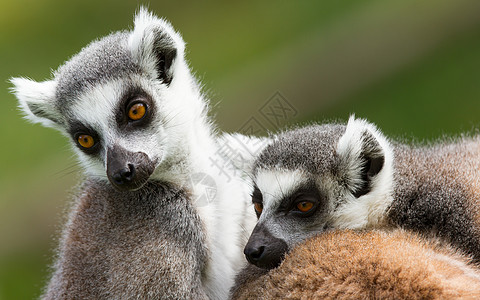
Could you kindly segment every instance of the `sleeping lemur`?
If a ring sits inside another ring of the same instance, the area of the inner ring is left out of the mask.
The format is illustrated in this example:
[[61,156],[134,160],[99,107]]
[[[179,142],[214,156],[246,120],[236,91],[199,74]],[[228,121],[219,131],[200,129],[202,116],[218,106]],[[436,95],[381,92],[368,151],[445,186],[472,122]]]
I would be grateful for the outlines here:
[[[13,78],[14,91],[28,119],[59,130],[71,140],[85,171],[87,179],[82,185],[63,233],[52,277],[44,295],[45,299],[225,299],[243,260],[242,251],[247,235],[255,223],[254,213],[248,207],[248,183],[235,168],[236,164],[221,150],[223,143],[231,142],[241,148],[238,136],[217,137],[212,124],[207,115],[207,103],[184,58],[184,41],[168,22],[158,18],[142,8],[136,16],[133,30],[117,32],[91,43],[54,72],[52,79],[42,82],[21,78]],[[221,175],[211,159],[219,161],[224,168]]]
[[310,237],[331,229],[365,229],[399,227],[417,232],[426,236],[436,236],[456,247],[472,257],[476,263],[480,261],[480,137],[463,138],[450,142],[443,142],[428,146],[411,146],[391,142],[372,124],[352,116],[347,125],[337,124],[314,125],[285,132],[276,137],[272,143],[266,147],[256,160],[253,169],[254,188],[252,199],[258,218],[258,222],[244,251],[249,262],[263,268],[269,269],[277,266],[286,252],[294,246]]

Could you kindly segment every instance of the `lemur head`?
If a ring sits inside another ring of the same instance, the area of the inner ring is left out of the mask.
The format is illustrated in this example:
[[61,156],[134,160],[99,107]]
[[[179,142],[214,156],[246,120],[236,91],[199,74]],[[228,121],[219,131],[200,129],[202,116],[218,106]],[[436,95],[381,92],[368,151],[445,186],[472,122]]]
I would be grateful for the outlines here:
[[264,268],[275,268],[281,261],[285,253],[298,243],[325,230],[332,228],[350,228],[355,229],[373,227],[381,221],[390,200],[393,187],[393,153],[389,142],[373,125],[352,116],[346,126],[338,124],[315,125],[286,132],[280,135],[260,154],[255,163],[253,171],[254,190],[252,196],[252,201],[258,217],[258,222],[244,251],[249,262]]
[[37,82],[23,78],[12,78],[13,89],[27,118],[34,122],[58,129],[71,139],[87,173],[91,175],[105,178],[105,174],[113,185],[119,189],[132,190],[141,188],[148,179],[156,179],[181,160],[181,151],[194,120],[202,117],[205,105],[195,82],[184,59],[184,43],[180,35],[165,20],[157,18],[142,7],[136,16],[134,30],[117,32],[91,43],[54,72],[52,80]]

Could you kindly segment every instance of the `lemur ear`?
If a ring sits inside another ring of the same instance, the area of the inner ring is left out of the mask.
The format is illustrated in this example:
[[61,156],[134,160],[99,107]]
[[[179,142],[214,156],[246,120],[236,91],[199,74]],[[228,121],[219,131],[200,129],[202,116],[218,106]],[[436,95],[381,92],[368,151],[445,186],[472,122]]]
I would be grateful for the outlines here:
[[174,75],[175,59],[183,57],[185,44],[181,37],[168,22],[155,16],[145,8],[141,7],[135,18],[134,25],[134,29],[130,35],[128,42],[128,46],[132,54],[134,60],[145,70],[168,85],[173,79]]
[[55,98],[55,94],[56,82],[52,80],[50,81],[38,82],[23,78],[13,78],[9,81],[14,85],[11,89],[19,101],[19,106],[25,114],[25,117],[29,120],[35,123],[40,123],[47,127],[53,127],[57,128],[61,123],[61,116],[56,109],[54,104]]
[[372,124],[362,119],[356,119],[352,115],[348,122],[345,132],[337,144],[337,151],[340,161],[340,172],[348,187],[356,198],[364,195],[370,192],[374,186],[379,173],[384,169],[387,161],[388,167],[390,167],[393,154],[390,148],[390,144],[380,131]]

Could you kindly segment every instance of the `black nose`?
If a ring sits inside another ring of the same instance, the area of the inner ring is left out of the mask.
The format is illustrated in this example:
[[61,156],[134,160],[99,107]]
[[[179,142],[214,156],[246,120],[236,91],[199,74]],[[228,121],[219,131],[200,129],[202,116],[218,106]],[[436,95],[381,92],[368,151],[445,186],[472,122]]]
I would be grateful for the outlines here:
[[265,246],[261,245],[247,245],[244,250],[244,253],[249,263],[256,265],[261,261],[262,257],[263,253],[264,255]]
[[108,148],[106,160],[107,168],[106,172],[109,180],[116,189],[126,191],[132,191],[141,188],[148,180],[155,168],[155,163],[149,159],[148,155],[142,152],[131,152],[117,145],[112,146],[114,147]]
[[248,262],[257,266],[258,267],[266,269],[271,269],[277,267],[281,262],[285,254],[288,250],[288,246],[284,240],[274,237],[266,228],[261,225],[257,225],[254,230],[244,250],[244,253]]
[[122,169],[119,170],[112,175],[112,177],[115,183],[119,186],[125,185],[126,184],[130,184],[133,180],[135,176],[135,166],[132,164],[128,164],[126,168]]

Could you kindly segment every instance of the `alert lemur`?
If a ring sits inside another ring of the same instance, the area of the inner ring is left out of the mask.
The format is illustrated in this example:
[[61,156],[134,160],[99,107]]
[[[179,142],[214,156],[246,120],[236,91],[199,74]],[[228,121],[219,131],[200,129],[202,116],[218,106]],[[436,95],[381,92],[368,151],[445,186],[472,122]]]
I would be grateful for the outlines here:
[[457,253],[449,247],[435,241],[427,240],[417,235],[401,230],[388,231],[376,230],[361,231],[343,230],[331,230],[303,242],[289,252],[279,267],[271,270],[262,269],[250,264],[237,276],[237,283],[232,290],[232,299],[332,299],[480,299],[480,272],[468,259]]
[[299,242],[329,229],[365,229],[393,227],[397,226],[426,235],[434,235],[450,243],[472,256],[476,262],[480,262],[480,137],[462,138],[455,141],[426,146],[411,146],[391,142],[372,124],[364,120],[351,117],[347,125],[339,124],[314,125],[285,132],[276,137],[272,143],[264,149],[254,164],[253,171],[254,188],[252,198],[258,218],[258,222],[245,249],[247,260],[260,267],[269,268],[277,266],[286,252]]
[[[202,298],[221,299],[226,298],[235,273],[241,266],[243,259],[242,250],[247,237],[246,231],[254,227],[255,217],[249,206],[248,190],[251,185],[239,175],[227,154],[221,151],[222,143],[230,141],[239,146],[241,142],[233,136],[216,137],[212,124],[207,116],[207,103],[190,71],[184,58],[184,41],[171,25],[142,8],[136,16],[133,30],[117,32],[89,44],[57,70],[51,80],[40,82],[22,78],[13,78],[14,91],[28,119],[59,130],[71,139],[87,176],[63,234],[53,275],[43,297],[50,299],[117,299]],[[221,177],[211,159],[220,160],[225,167]]]

